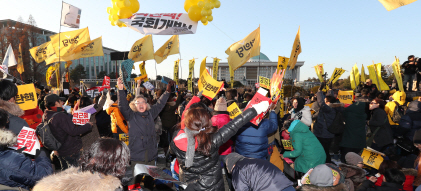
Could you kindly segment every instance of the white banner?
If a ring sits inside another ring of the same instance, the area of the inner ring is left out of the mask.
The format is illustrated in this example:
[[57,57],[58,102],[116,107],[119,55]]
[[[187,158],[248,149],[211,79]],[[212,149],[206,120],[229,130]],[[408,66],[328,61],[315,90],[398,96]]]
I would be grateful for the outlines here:
[[127,19],[119,19],[123,22],[130,28],[145,35],[153,34],[156,35],[168,35],[191,34],[195,34],[197,26],[197,22],[193,21],[189,18],[187,13],[157,13],[153,14],[147,13],[136,13],[131,17]]
[[26,147],[26,148],[23,152],[23,153],[27,153],[35,156],[37,148],[38,149],[40,149],[40,143],[36,135],[35,130],[28,127],[23,127],[18,136],[17,137],[17,144],[9,148],[11,148],[16,150]]
[[64,2],[63,1],[62,8],[61,25],[64,26],[71,28],[79,28],[80,23],[81,9],[66,3]]

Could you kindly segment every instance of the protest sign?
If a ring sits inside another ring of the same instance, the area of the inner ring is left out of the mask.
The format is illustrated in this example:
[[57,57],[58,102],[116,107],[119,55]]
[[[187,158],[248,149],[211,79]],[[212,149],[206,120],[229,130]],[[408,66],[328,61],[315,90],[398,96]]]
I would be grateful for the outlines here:
[[73,113],[73,117],[72,122],[77,125],[84,125],[89,122],[91,114],[89,113],[83,112],[78,110]]
[[13,146],[9,148],[11,148],[15,150],[21,149],[22,147],[26,147],[26,148],[23,152],[28,154],[35,155],[37,149],[40,149],[40,143],[36,135],[35,130],[28,127],[23,127],[18,136],[17,137],[17,143]]
[[198,87],[199,91],[203,91],[202,95],[206,96],[209,100],[212,100],[217,94],[220,90],[223,85],[223,82],[216,81],[216,80],[212,78],[206,70],[201,74],[199,81],[198,82]]
[[282,144],[285,150],[293,150],[293,148],[292,144],[290,140],[286,140],[282,139]]
[[[259,89],[256,93],[252,99],[248,104],[244,110],[246,110],[250,108],[254,105],[259,103],[263,101],[268,101],[270,106],[271,103],[272,105],[272,102],[270,98],[266,97],[268,91],[262,88],[259,88]],[[266,111],[257,116],[250,121],[252,123],[257,126],[262,121],[264,117],[267,112],[267,109]]]
[[124,22],[128,27],[136,31],[145,35],[153,34],[156,35],[167,35],[190,34],[195,34],[198,23],[191,20],[187,13],[153,13],[155,14],[149,13],[135,13],[133,16],[127,19],[120,19],[120,21]]
[[155,87],[149,82],[145,82],[144,84],[143,82],[143,85],[146,89],[150,91],[154,90]]
[[94,106],[96,105],[94,104],[90,104],[92,105],[89,105],[78,110],[76,111],[83,112],[87,113],[92,114],[96,112],[96,110]]
[[27,84],[25,85],[21,85],[17,86],[18,90],[18,93],[15,99],[15,103],[19,105],[19,107],[23,110],[28,110],[33,109],[37,107],[37,96],[34,84]]
[[121,134],[119,134],[119,140],[123,142],[127,145],[129,145],[129,136],[123,133]]
[[364,148],[363,152],[361,156],[363,158],[363,162],[364,164],[374,168],[377,169],[379,169],[380,165],[383,161],[382,153],[379,152],[369,148],[369,149]]
[[354,94],[352,90],[348,91],[343,91],[339,90],[338,94],[338,98],[341,103],[348,104],[352,104],[352,102],[354,99]]
[[230,118],[233,119],[237,116],[242,113],[240,109],[236,103],[235,102],[231,104],[227,109],[227,110],[229,113]]
[[264,88],[266,89],[270,89],[270,79],[262,76],[259,76],[259,86]]

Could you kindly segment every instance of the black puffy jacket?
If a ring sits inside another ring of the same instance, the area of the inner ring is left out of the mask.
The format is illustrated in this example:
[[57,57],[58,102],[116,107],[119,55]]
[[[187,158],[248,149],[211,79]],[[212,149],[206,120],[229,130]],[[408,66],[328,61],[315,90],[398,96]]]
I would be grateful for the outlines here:
[[421,102],[415,100],[415,101],[410,102],[406,111],[406,114],[400,119],[399,124],[403,129],[401,130],[406,132],[405,135],[410,140],[412,141],[415,133],[418,129],[421,129]]
[[176,136],[170,145],[171,150],[176,154],[180,167],[180,181],[189,183],[188,190],[202,190],[217,191],[224,190],[224,182],[222,176],[221,164],[219,162],[219,155],[218,151],[220,146],[229,140],[233,136],[234,136],[239,129],[252,119],[258,115],[254,107],[245,111],[230,122],[218,130],[212,137],[211,155],[207,157],[197,152],[195,153],[192,166],[188,168],[185,167],[186,153],[186,144],[182,145],[178,144],[179,140],[176,141],[181,134],[184,134],[184,130],[179,130],[174,133]]

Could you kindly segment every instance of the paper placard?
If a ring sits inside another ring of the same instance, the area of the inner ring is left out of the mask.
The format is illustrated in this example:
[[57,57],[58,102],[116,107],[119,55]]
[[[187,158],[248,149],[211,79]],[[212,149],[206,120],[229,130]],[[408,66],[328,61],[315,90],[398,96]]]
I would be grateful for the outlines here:
[[69,95],[69,90],[68,89],[64,89],[63,92],[65,95]]
[[292,144],[290,140],[286,140],[282,139],[282,144],[285,150],[293,150],[293,148]]
[[262,76],[259,76],[259,86],[264,88],[266,89],[270,89],[270,79]]
[[[267,97],[266,96],[268,92],[268,91],[262,88],[259,88],[259,89],[254,96],[250,101],[244,110],[244,111],[250,108],[254,105],[259,103],[263,101],[268,101],[269,105],[273,104],[272,103],[271,99]],[[256,125],[260,125],[259,124],[263,119],[266,113],[267,113],[267,109],[266,111],[260,114],[254,118],[249,122],[251,122]]]
[[77,125],[84,125],[90,121],[90,118],[91,114],[89,113],[84,112],[80,111],[76,111],[73,113],[73,117],[72,122]]
[[127,145],[129,145],[129,136],[123,133],[121,134],[119,134],[119,140],[123,142]]
[[379,152],[373,150],[371,151],[365,148],[361,156],[363,159],[363,163],[368,166],[372,167],[376,169],[379,169],[380,165],[383,161],[384,160],[380,153],[377,153]]
[[352,102],[354,99],[354,94],[352,90],[350,91],[343,91],[339,90],[338,94],[338,98],[341,103],[348,104],[352,104]]
[[34,84],[27,84],[25,85],[21,85],[17,86],[18,90],[18,93],[15,99],[15,103],[19,105],[19,107],[23,110],[28,110],[33,109],[37,107],[37,96]]
[[242,113],[240,109],[236,103],[235,102],[231,104],[227,109],[227,110],[229,113],[230,118],[233,119],[238,116],[238,115]]
[[198,87],[199,91],[203,91],[202,95],[206,96],[208,99],[212,100],[218,93],[223,85],[223,82],[220,82],[212,78],[206,70],[201,74],[199,81],[198,82]]
[[22,147],[26,147],[26,149],[22,152],[28,154],[35,155],[37,149],[40,149],[40,143],[36,135],[35,130],[28,127],[23,127],[18,136],[17,137],[17,144],[13,145],[15,146],[9,147],[15,150],[21,149]]
[[147,90],[151,91],[155,89],[155,88],[150,82],[147,82],[143,83],[143,85]]

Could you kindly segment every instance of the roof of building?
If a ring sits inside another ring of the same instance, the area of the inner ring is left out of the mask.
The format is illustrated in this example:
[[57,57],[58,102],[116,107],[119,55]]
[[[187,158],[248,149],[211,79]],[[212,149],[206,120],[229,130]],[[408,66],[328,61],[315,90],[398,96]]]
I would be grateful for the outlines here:
[[259,62],[259,60],[262,61],[270,61],[269,59],[264,53],[260,52],[260,55],[255,56],[251,58],[250,58],[249,62]]

